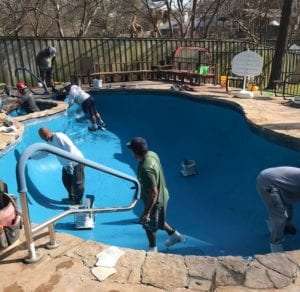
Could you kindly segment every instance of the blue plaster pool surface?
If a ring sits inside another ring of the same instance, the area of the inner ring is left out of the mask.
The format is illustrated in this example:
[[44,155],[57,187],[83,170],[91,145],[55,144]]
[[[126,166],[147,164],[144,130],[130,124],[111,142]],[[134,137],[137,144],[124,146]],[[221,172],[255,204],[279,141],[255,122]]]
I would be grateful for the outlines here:
[[[0,178],[8,183],[10,192],[17,194],[15,167],[18,157],[26,147],[36,142],[41,142],[37,130],[44,125],[55,131],[61,131],[67,133],[87,158],[97,162],[134,176],[137,164],[130,151],[125,147],[125,143],[134,136],[144,136],[148,141],[151,150],[156,151],[160,156],[164,169],[171,197],[169,202],[167,218],[169,223],[180,232],[187,235],[187,243],[176,245],[167,251],[162,243],[168,238],[162,230],[158,234],[158,250],[181,254],[204,255],[236,255],[247,256],[269,252],[269,234],[265,222],[267,212],[255,189],[255,180],[258,173],[266,167],[285,165],[300,166],[300,153],[272,143],[253,133],[242,115],[233,109],[184,99],[174,95],[147,93],[134,93],[126,91],[114,93],[103,93],[95,97],[98,108],[107,125],[107,130],[92,133],[87,130],[87,122],[74,107],[70,114],[49,121],[42,120],[27,126],[21,143],[1,158]],[[67,196],[61,181],[61,166],[55,156],[51,155],[42,159],[28,161],[26,172],[31,220],[38,223],[48,219],[67,207],[59,203],[61,199]],[[107,244],[138,249],[147,249],[147,241],[142,227],[136,223],[142,209],[141,201],[134,210],[122,213],[97,214],[96,219],[96,227],[92,230],[75,230],[73,215],[55,223],[56,231],[67,232],[85,239],[100,241]],[[131,203],[133,194],[130,183],[86,167],[86,194],[94,194],[96,198],[95,207],[105,207],[126,206]],[[184,178],[181,173],[181,162],[185,159],[192,159],[197,163],[198,175]],[[286,250],[298,249],[300,242],[300,235],[286,238]],[[299,221],[299,213],[296,206],[294,222]]]

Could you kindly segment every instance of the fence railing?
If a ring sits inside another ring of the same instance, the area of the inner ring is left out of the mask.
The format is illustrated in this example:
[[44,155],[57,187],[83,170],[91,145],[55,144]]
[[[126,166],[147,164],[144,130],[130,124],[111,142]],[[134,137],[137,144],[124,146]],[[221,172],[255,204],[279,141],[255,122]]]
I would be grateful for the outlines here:
[[[221,75],[226,75],[226,69],[231,63],[234,56],[247,48],[256,52],[262,56],[264,61],[263,73],[266,77],[266,84],[271,71],[272,59],[274,55],[274,48],[272,48],[249,42],[239,41],[201,40],[175,39],[132,38],[27,38],[0,37],[0,82],[10,85],[14,85],[18,78],[32,85],[36,82],[32,77],[20,74],[17,78],[14,74],[16,67],[23,67],[27,68],[38,76],[38,72],[35,60],[38,51],[50,45],[55,47],[57,51],[54,77],[56,81],[64,82],[70,80],[70,76],[76,74],[82,75],[93,72],[98,64],[102,71],[116,71],[120,70],[120,64],[142,64],[141,70],[150,69],[152,65],[156,65],[163,61],[169,61],[173,51],[178,47],[183,46],[196,46],[206,48],[210,51],[213,63],[217,64],[218,68],[217,76],[218,80]],[[284,60],[282,71],[289,72],[293,72],[300,56],[300,54],[286,53]]]

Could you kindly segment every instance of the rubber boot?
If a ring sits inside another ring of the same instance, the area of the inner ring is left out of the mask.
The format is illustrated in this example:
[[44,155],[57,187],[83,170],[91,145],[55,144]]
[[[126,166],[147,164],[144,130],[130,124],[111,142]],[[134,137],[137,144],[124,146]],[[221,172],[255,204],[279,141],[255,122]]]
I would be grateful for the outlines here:
[[281,244],[274,244],[270,243],[270,248],[272,253],[284,252],[283,247],[283,245]]

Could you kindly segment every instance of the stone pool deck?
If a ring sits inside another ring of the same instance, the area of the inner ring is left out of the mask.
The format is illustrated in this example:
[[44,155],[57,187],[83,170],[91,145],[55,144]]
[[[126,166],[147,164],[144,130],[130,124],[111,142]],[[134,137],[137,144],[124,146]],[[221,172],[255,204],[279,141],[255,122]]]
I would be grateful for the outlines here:
[[[253,291],[282,291],[293,292],[300,291],[300,250],[276,254],[256,255],[248,259],[230,256],[218,257],[196,256],[183,256],[171,254],[151,253],[127,249],[122,249],[125,253],[115,265],[116,273],[100,283],[91,272],[91,268],[95,266],[97,254],[108,247],[100,243],[80,239],[67,234],[57,234],[60,245],[57,249],[49,250],[45,248],[49,238],[44,232],[35,236],[36,247],[43,255],[40,261],[32,264],[26,264],[22,261],[28,254],[24,234],[19,241],[9,248],[0,252],[0,291],[102,291],[148,292],[155,291],[213,291],[222,292]],[[233,97],[236,91],[232,91],[227,94],[223,88],[211,86],[196,87],[199,92],[190,92],[184,91],[184,94],[191,95],[195,98],[209,100],[215,102],[230,103],[243,112],[246,118],[259,133],[266,134],[271,140],[275,135],[284,139],[284,144],[297,148],[300,143],[300,109],[292,106],[282,105],[283,97],[261,96],[257,95],[252,99],[242,99]],[[0,134],[0,150],[5,149],[21,136],[23,131],[22,121],[17,122],[18,131],[17,135]],[[171,84],[155,82],[136,82],[133,88],[138,90],[144,88],[166,90],[170,90]],[[53,111],[36,113],[38,115],[52,115]],[[59,103],[55,110],[61,106],[60,111],[65,109],[64,103]],[[115,90],[127,90],[119,87]]]
[[[24,125],[22,122],[26,120],[39,118],[42,117],[51,116],[64,111],[67,109],[67,105],[65,102],[53,101],[51,100],[37,99],[48,104],[54,107],[42,111],[29,114],[13,118],[14,122],[14,124],[17,130],[16,132],[8,133],[0,132],[0,151],[2,151],[11,147],[20,139],[21,139],[24,129]],[[14,99],[3,96],[2,99],[6,102],[4,103],[8,104],[15,101]]]

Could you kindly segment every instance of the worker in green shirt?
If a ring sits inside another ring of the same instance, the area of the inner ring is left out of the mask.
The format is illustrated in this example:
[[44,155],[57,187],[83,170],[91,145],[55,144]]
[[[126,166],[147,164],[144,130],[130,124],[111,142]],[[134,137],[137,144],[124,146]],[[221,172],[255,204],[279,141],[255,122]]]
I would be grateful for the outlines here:
[[164,230],[168,233],[169,237],[165,242],[165,246],[169,247],[177,243],[186,241],[186,237],[171,227],[166,221],[166,214],[167,204],[169,197],[169,193],[167,188],[163,171],[158,155],[152,151],[148,151],[147,141],[141,137],[136,137],[126,144],[127,147],[132,150],[134,156],[139,162],[137,174],[138,175],[138,179],[141,185],[141,195],[144,205],[144,209],[140,218],[140,222],[145,230],[149,243],[149,247],[148,252],[157,252],[156,235],[158,229]]

